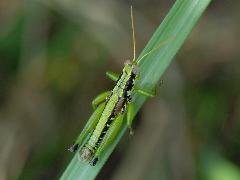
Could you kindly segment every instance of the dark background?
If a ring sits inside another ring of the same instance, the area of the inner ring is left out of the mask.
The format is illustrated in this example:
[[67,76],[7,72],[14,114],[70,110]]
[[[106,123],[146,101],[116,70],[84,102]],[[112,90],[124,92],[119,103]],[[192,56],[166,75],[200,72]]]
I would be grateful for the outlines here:
[[[141,51],[174,2],[169,0],[114,1],[106,0],[102,1],[46,0],[38,1],[0,0],[0,179],[58,179],[73,156],[66,150],[80,132],[84,124],[92,112],[91,101],[99,92],[113,88],[113,83],[106,78],[104,74],[108,70],[120,72],[125,60],[132,58],[132,49],[130,17],[130,5],[133,4],[136,22],[137,52]],[[179,180],[240,180],[240,174],[240,63],[239,41],[240,23],[240,1],[225,0],[212,2],[163,76],[163,85],[159,88],[157,97],[148,100],[139,113],[134,124],[135,135],[131,137],[127,133],[102,170],[97,179],[127,179],[131,180],[148,179]]]

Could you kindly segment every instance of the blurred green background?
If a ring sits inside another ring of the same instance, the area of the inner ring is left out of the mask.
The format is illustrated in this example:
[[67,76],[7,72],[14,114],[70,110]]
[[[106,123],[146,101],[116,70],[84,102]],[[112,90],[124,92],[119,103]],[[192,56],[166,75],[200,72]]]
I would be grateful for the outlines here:
[[[10,179],[58,179],[73,156],[67,150],[79,133],[92,111],[91,106],[91,101],[99,92],[113,88],[113,83],[104,76],[105,72],[109,70],[120,72],[124,61],[132,58],[132,48],[130,18],[130,5],[133,4],[136,22],[137,52],[141,51],[174,2],[169,0],[113,1],[107,0],[99,1],[29,0],[22,1],[16,0],[0,0],[0,180]],[[103,168],[97,179],[137,180],[141,179],[182,180],[240,180],[240,56],[238,36],[240,31],[240,1],[225,1],[213,1],[162,78],[164,83],[159,89],[157,97],[148,100],[135,120],[134,126],[135,132],[134,136],[126,135]]]

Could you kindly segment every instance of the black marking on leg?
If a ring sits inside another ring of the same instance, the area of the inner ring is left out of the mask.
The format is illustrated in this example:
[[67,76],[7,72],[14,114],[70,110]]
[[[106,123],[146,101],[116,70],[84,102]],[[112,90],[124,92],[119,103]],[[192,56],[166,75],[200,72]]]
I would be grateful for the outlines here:
[[98,158],[94,158],[90,163],[90,165],[95,166],[97,164],[98,160]]
[[106,123],[106,124],[103,129],[96,143],[95,149],[96,148],[97,149],[101,143],[105,135],[110,127],[111,124],[115,117],[114,114],[111,114],[111,115]]

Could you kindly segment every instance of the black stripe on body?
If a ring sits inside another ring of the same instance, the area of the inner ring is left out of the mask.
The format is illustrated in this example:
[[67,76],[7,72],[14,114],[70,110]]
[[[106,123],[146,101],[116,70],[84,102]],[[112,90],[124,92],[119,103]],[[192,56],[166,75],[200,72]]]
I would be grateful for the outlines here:
[[124,87],[123,98],[125,99],[129,102],[131,97],[132,96],[128,94],[131,92],[135,82],[136,76],[135,74],[131,73],[131,75],[129,79],[126,84],[125,89]]
[[104,127],[104,128],[99,137],[94,148],[96,150],[98,148],[102,141],[105,135],[109,128],[115,117],[113,114],[112,114],[109,118],[107,122]]
[[[131,97],[129,94],[130,91],[132,91],[132,87],[133,88],[136,76],[135,74],[131,73],[131,75],[127,82],[126,83],[125,87],[124,87],[122,96],[118,97],[118,101],[115,106],[103,130],[98,139],[96,144],[94,148],[96,150],[99,146],[101,143],[106,133],[110,127],[112,123],[116,116],[120,113],[123,113],[125,110],[126,104],[130,101]],[[122,111],[120,112],[119,112],[119,108]],[[117,82],[118,83],[119,79]],[[123,87],[118,87],[121,88]]]

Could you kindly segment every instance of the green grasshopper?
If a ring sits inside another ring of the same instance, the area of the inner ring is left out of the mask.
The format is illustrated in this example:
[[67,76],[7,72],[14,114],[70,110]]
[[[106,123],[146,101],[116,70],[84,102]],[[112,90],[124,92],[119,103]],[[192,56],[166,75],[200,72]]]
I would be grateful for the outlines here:
[[141,60],[152,52],[159,47],[154,48],[149,52],[144,55],[137,61],[135,54],[136,54],[134,23],[132,7],[131,8],[131,23],[132,27],[133,47],[133,60],[126,62],[124,67],[120,76],[112,72],[107,72],[106,75],[112,80],[116,82],[116,83],[112,91],[103,92],[95,98],[92,102],[92,104],[95,110],[88,121],[83,130],[75,142],[74,145],[69,148],[70,152],[75,152],[79,150],[79,157],[81,161],[90,163],[90,165],[95,166],[101,154],[106,148],[115,138],[122,126],[125,115],[128,123],[127,124],[131,132],[131,126],[133,121],[134,115],[134,108],[131,99],[133,91],[145,96],[152,97],[156,94],[154,93],[148,92],[140,88],[135,85],[135,81],[139,78],[138,65]]

